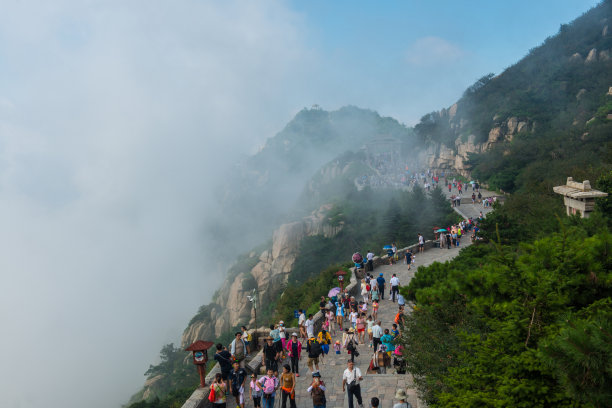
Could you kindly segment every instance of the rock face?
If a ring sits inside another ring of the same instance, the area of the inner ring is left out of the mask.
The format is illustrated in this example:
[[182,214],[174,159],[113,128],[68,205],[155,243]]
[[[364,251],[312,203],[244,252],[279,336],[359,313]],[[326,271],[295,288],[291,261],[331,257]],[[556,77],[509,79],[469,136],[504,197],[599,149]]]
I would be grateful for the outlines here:
[[197,316],[183,333],[181,345],[185,347],[198,339],[208,339],[219,336],[223,333],[239,325],[254,325],[254,314],[251,304],[247,298],[251,291],[250,285],[244,285],[247,280],[254,279],[258,292],[260,304],[279,296],[286,284],[293,266],[298,255],[301,240],[307,236],[322,235],[326,237],[333,237],[341,230],[343,226],[331,226],[327,221],[327,214],[332,205],[324,205],[309,216],[304,218],[300,221],[284,224],[274,231],[271,247],[265,250],[260,254],[250,253],[251,257],[257,257],[256,264],[248,274],[243,273],[235,277],[228,277],[218,292],[221,294],[214,302],[202,308]]
[[585,64],[587,64],[597,62],[597,49],[594,48],[590,50],[585,60]]
[[[423,157],[424,162],[432,169],[449,170],[454,170],[466,177],[470,177],[470,170],[468,165],[466,164],[470,153],[481,153],[491,149],[500,143],[511,142],[513,138],[516,134],[530,130],[530,122],[516,117],[509,117],[503,121],[497,114],[494,119],[498,124],[490,129],[487,140],[481,143],[476,143],[476,136],[472,134],[465,136],[458,136],[455,141],[454,149],[442,144],[429,145]],[[462,118],[458,121],[453,122],[456,112],[456,108],[454,104],[450,109],[441,112],[442,115],[447,114],[450,121],[450,128],[459,133],[469,125],[468,121]]]

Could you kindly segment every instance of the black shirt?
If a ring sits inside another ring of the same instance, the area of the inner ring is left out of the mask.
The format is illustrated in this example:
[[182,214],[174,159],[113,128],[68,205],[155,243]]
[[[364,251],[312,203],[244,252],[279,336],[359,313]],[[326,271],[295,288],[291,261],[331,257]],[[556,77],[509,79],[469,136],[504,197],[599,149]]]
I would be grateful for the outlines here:
[[325,309],[326,305],[326,301],[320,301],[320,309]]
[[266,343],[263,348],[264,355],[266,360],[275,360],[276,358],[277,350],[275,346],[274,345],[270,346]]
[[226,372],[231,370],[232,369],[231,358],[231,354],[226,350],[222,350],[214,355],[214,360],[218,361],[219,364],[222,371]]
[[247,375],[246,369],[240,368],[236,372],[233,368],[229,375],[229,379],[231,380],[232,390],[238,392],[240,387],[243,383]]

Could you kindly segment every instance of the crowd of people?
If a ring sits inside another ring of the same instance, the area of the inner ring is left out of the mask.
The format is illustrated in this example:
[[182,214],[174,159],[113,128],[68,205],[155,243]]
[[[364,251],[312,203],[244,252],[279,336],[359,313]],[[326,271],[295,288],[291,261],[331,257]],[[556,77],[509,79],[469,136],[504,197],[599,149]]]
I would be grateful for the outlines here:
[[[399,290],[401,286],[398,276],[394,273],[387,282],[382,272],[375,277],[367,272],[359,285],[356,296],[344,291],[330,297],[322,297],[318,306],[323,316],[319,331],[315,329],[314,316],[299,309],[298,330],[288,330],[282,320],[271,326],[263,348],[261,364],[265,369],[265,375],[247,374],[244,363],[251,350],[250,336],[245,327],[235,333],[235,337],[228,349],[219,344],[214,359],[219,362],[221,372],[216,375],[209,392],[209,399],[213,406],[220,408],[227,406],[228,399],[235,402],[237,408],[244,408],[246,398],[251,399],[254,407],[273,408],[277,404],[284,408],[289,404],[290,408],[296,408],[296,386],[304,387],[311,397],[314,408],[326,406],[326,385],[321,375],[330,352],[337,355],[346,354],[348,359],[341,379],[343,392],[347,394],[349,408],[353,408],[355,399],[359,408],[363,408],[363,399],[360,385],[364,378],[361,369],[356,366],[355,358],[368,349],[371,356],[366,372],[385,374],[390,367],[394,367],[398,373],[405,373],[405,366],[401,357],[401,347],[396,340],[400,336],[404,321],[405,300]],[[378,313],[386,292],[392,302],[398,305],[394,320],[390,327],[384,328]],[[305,356],[310,378],[305,384],[299,384],[300,363]],[[409,408],[404,390],[398,390],[397,397],[401,408]],[[372,398],[369,405],[376,406],[381,402],[376,398]]]

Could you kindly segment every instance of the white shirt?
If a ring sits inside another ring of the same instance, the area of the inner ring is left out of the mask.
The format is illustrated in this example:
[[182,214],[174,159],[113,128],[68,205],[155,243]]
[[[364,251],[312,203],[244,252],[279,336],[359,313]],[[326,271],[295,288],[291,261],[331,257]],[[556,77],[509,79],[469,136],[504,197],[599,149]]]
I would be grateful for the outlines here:
[[308,319],[304,322],[305,328],[306,326],[307,333],[309,337],[313,337],[314,335],[314,331],[313,333],[314,328],[314,324],[313,320]]
[[366,255],[366,259],[369,260],[373,260],[374,256],[374,254],[370,252]]
[[395,276],[390,279],[390,284],[393,286],[399,286],[400,282],[399,284],[399,278]]
[[424,240],[423,236],[419,236],[419,244],[424,244]]
[[362,376],[360,369],[356,367],[354,367],[352,371],[347,368],[344,372],[343,375],[343,380],[346,380],[347,385],[351,383],[355,379],[357,384],[360,382],[359,377],[363,377]]
[[356,322],[358,315],[358,313],[356,312],[351,312],[350,315],[351,322]]
[[372,327],[372,333],[373,337],[377,338],[381,338],[383,334],[383,331],[381,327],[377,324]]
[[299,317],[298,324],[300,326],[304,325],[305,318],[306,320],[305,314],[301,313]]

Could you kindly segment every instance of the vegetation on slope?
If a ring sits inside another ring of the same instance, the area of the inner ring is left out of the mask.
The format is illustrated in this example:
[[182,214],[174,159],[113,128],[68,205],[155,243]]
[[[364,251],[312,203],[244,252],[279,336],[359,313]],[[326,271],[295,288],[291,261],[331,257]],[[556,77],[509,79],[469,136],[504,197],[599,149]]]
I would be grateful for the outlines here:
[[[598,211],[589,219],[523,211],[520,206],[510,205],[497,208],[483,225],[483,242],[465,249],[453,261],[419,268],[414,279],[402,292],[416,304],[403,332],[402,341],[406,347],[405,355],[420,392],[431,407],[493,407],[506,406],[529,407],[603,407],[612,405],[612,236],[609,229],[611,213]],[[609,174],[599,180],[611,179]],[[534,206],[545,204],[536,200]],[[520,229],[515,225],[521,219]]]

